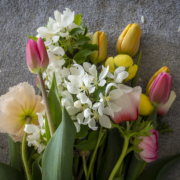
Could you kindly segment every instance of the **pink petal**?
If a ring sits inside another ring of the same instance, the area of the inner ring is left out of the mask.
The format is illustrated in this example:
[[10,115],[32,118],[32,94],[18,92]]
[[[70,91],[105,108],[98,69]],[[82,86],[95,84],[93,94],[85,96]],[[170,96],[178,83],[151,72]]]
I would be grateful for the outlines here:
[[114,117],[111,117],[114,122],[116,123],[120,123],[124,121],[133,121],[137,119],[138,117],[140,101],[141,92],[142,90],[140,86],[133,88],[133,89],[130,93],[126,94],[126,93],[123,95],[118,99],[114,101],[113,101],[117,106],[122,107],[121,111],[114,113]]
[[37,45],[40,57],[40,65],[42,69],[41,68],[41,72],[44,72],[49,64],[49,59],[45,45],[41,37],[40,37],[37,42]]
[[169,99],[166,103],[166,104],[163,105],[158,108],[157,113],[159,115],[162,117],[164,117],[169,110],[171,106],[176,98],[176,95],[174,91],[171,91],[171,93]]

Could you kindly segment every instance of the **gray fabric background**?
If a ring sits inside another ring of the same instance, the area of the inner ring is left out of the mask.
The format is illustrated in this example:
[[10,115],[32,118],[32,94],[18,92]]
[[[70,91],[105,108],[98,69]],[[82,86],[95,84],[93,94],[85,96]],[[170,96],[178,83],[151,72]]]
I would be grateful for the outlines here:
[[[140,69],[140,75],[141,81],[139,83],[143,88],[144,93],[149,79],[159,68],[165,65],[169,67],[173,78],[173,84],[172,89],[177,93],[177,98],[170,111],[163,120],[167,122],[173,127],[174,131],[173,133],[160,136],[159,141],[159,159],[175,154],[180,153],[180,113],[179,109],[180,105],[180,76],[179,72],[180,62],[180,33],[178,29],[180,25],[180,1],[176,0],[150,0],[152,1],[144,0],[140,1],[136,0],[87,0],[89,1],[73,0],[50,1],[44,0],[0,0],[0,36],[1,44],[0,51],[0,95],[5,94],[8,90],[8,88],[24,81],[28,81],[29,83],[34,85],[35,80],[35,76],[30,73],[26,65],[25,52],[26,43],[28,39],[26,34],[36,35],[36,29],[41,26],[45,25],[49,16],[54,17],[53,13],[56,9],[60,11],[67,7],[75,11],[76,14],[81,13],[83,14],[83,19],[89,27],[89,30],[94,32],[98,30],[104,31],[106,33],[108,40],[108,56],[115,56],[116,54],[115,47],[116,41],[119,35],[128,23],[132,23],[136,22],[140,24],[142,29],[142,34],[140,48],[143,52],[142,57],[142,61]],[[9,159],[7,141],[7,136],[4,134],[0,134],[0,161],[7,163]],[[171,172],[166,180],[180,180],[180,162]],[[140,20],[142,15],[145,17],[145,22],[143,25]]]

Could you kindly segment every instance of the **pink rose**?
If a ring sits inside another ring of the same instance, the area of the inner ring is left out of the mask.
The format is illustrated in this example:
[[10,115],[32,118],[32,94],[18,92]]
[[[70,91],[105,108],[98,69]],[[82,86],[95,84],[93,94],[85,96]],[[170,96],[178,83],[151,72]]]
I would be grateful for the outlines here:
[[142,141],[138,146],[138,147],[143,150],[139,153],[139,155],[142,159],[148,163],[149,163],[156,160],[158,156],[158,137],[159,135],[157,130],[153,129],[149,131],[153,134],[152,135],[144,137],[138,137],[138,139],[142,139]]

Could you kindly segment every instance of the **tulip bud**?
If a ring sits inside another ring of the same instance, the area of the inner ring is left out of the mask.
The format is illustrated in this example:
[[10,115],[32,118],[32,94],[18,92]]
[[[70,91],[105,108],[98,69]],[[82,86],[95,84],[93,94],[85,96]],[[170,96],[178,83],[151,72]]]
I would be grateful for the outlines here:
[[171,89],[172,83],[172,76],[167,73],[161,72],[156,78],[154,81],[150,90],[149,98],[152,103],[156,106],[159,106],[165,104],[168,100],[170,96]]
[[134,65],[133,66],[133,61],[131,57],[129,55],[125,55],[122,54],[118,55],[113,59],[112,57],[111,57],[107,59],[105,63],[105,67],[107,67],[109,65],[110,72],[114,72],[115,70],[115,66],[119,67],[122,66],[126,68],[127,68],[127,73],[128,71],[129,75],[125,80],[125,82],[133,78],[136,74],[138,68],[136,64]]
[[130,24],[127,26],[126,27],[119,37],[117,41],[116,47],[117,53],[122,54],[127,54],[132,57],[135,56],[135,55],[138,51],[140,43],[140,37],[142,33],[141,30],[140,25],[136,23],[132,24]]
[[26,48],[26,58],[27,64],[29,69],[32,73],[37,74],[44,72],[49,64],[49,60],[46,48],[42,39],[43,38],[39,38],[37,42],[37,44],[34,40],[30,39],[27,43]]
[[164,117],[169,110],[171,106],[176,98],[176,93],[173,91],[172,90],[168,101],[163,105],[159,107],[158,107],[157,111],[157,115],[162,116],[160,117]]
[[151,102],[150,103],[149,97],[144,94],[141,94],[140,106],[139,113],[140,115],[145,116],[149,116],[153,111],[154,107]]
[[107,38],[104,32],[98,31],[93,35],[92,42],[90,43],[95,44],[99,45],[98,46],[98,51],[95,51],[89,56],[92,63],[96,65],[97,64],[105,60],[107,56]]
[[170,73],[170,69],[169,71],[168,67],[165,66],[160,69],[153,75],[148,83],[146,90],[147,95],[149,95],[150,91],[151,88],[153,83],[154,83],[154,81],[159,74],[159,73],[163,72],[171,74]]
[[142,150],[139,154],[139,155],[142,159],[148,163],[149,163],[156,160],[158,156],[158,137],[159,135],[157,130],[153,129],[149,131],[153,134],[145,137],[144,136],[142,137],[138,137],[138,139],[142,139],[142,140],[138,146],[140,150],[141,148]]

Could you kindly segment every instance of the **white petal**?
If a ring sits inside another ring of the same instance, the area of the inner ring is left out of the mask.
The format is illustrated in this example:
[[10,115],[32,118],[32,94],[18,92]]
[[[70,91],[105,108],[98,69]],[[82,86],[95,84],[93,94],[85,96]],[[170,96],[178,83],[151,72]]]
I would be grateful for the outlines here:
[[95,90],[97,88],[94,86],[90,87],[88,87],[88,90],[91,95]]
[[74,122],[74,124],[76,128],[77,132],[80,132],[80,124],[78,122]]
[[74,19],[74,12],[73,12],[69,9],[67,7],[65,12],[64,10],[62,15],[61,16],[61,20],[64,28],[65,27],[66,27],[73,23]]
[[117,99],[123,95],[123,91],[119,89],[115,89],[111,91],[110,91],[109,95],[111,98],[111,100],[113,100]]
[[101,116],[99,116],[99,121],[100,125],[106,128],[111,128],[111,122],[109,118],[110,117],[108,117],[105,115]]
[[106,80],[102,79],[99,83],[98,86],[102,87],[103,86],[106,84]]
[[83,123],[84,115],[83,113],[79,113],[76,117],[78,121],[79,124],[82,124]]
[[73,98],[71,94],[67,91],[63,91],[62,94],[62,96],[69,100],[71,102],[73,102]]
[[28,133],[28,134],[33,133],[34,134],[38,134],[40,132],[40,128],[36,125],[30,124],[25,124],[25,126],[24,131]]
[[71,66],[70,71],[72,75],[78,75],[76,76],[83,75],[84,74],[84,70],[82,66],[78,64],[76,64],[72,65],[76,67],[72,67]]
[[79,93],[78,95],[77,93],[77,98],[82,102],[80,103],[84,104],[88,103],[88,99],[89,99],[86,95],[85,93]]
[[108,77],[112,79],[114,79],[114,75],[112,73],[108,72],[107,74],[107,78]]
[[89,72],[89,68],[90,69],[92,65],[90,63],[86,62],[85,63],[84,61],[83,66],[86,72]]
[[134,89],[131,87],[127,86],[123,84],[118,84],[119,89],[123,91],[125,93],[129,93]]
[[95,77],[97,77],[97,70],[95,65],[94,64],[90,67],[92,68],[89,68],[89,73]]
[[84,117],[87,118],[91,115],[91,110],[88,108],[84,110]]
[[121,82],[129,76],[129,73],[125,71],[120,73],[119,73],[115,79],[114,79],[116,83],[123,83]]
[[104,114],[114,117],[114,113],[111,108],[107,107],[105,107],[103,111]]
[[102,67],[103,69],[99,76],[99,80],[100,80],[104,79],[107,75],[109,71],[109,65],[106,69],[103,65]]
[[65,53],[63,48],[59,47],[55,47],[52,52],[55,54],[59,55],[64,56]]
[[59,41],[59,36],[54,36],[52,37],[53,43],[55,43]]
[[106,87],[105,94],[106,96],[112,86],[116,87],[118,86],[114,83],[109,83]]
[[90,129],[91,128],[93,130],[97,130],[98,128],[96,125],[95,119],[93,118],[89,121],[88,125]]
[[118,67],[114,72],[114,76],[115,80],[118,75],[120,73],[124,71],[125,71],[125,67],[121,66],[122,67]]
[[62,14],[57,10],[54,11],[54,16],[56,21],[61,22],[61,16]]
[[67,110],[69,114],[70,115],[74,115],[79,112],[79,108],[78,110],[77,108],[73,106],[69,106],[68,108],[67,106]]
[[69,32],[63,33],[61,31],[60,36],[63,37],[67,37],[69,34]]

